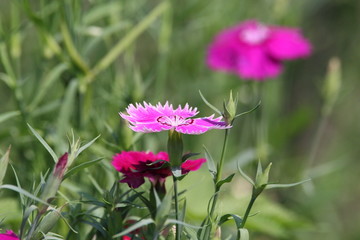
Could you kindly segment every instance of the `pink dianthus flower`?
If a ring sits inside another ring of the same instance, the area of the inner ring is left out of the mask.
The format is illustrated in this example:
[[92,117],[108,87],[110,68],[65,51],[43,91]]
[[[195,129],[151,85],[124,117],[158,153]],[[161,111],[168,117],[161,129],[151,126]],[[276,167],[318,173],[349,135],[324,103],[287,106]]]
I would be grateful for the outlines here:
[[236,26],[226,29],[218,34],[213,42],[209,46],[207,58],[207,64],[214,70],[218,70],[238,74],[241,78],[250,79],[261,81],[267,78],[272,78],[278,76],[282,70],[282,61],[294,59],[309,56],[311,52],[311,45],[308,40],[304,38],[299,30],[295,28],[282,27],[278,26],[267,26],[255,20],[248,20]]
[[[120,182],[126,183],[132,188],[137,188],[142,185],[145,181],[145,177],[149,179],[155,186],[157,182],[163,183],[165,180],[165,178],[172,175],[170,167],[165,163],[170,161],[167,152],[159,152],[157,155],[151,152],[123,151],[119,154],[116,154],[113,158],[112,164],[116,170],[122,173],[124,177]],[[196,160],[187,160],[181,164],[181,168],[182,174],[186,174],[191,171],[197,171],[206,160],[204,159],[198,159]]]
[[130,104],[126,110],[128,115],[120,112],[120,116],[129,122],[131,130],[138,132],[159,132],[165,130],[173,130],[185,134],[201,134],[211,129],[223,129],[232,127],[222,121],[222,117],[214,118],[214,115],[202,118],[190,118],[198,114],[197,108],[191,108],[187,103],[183,108],[180,106],[175,110],[172,105],[167,102],[163,106],[159,103],[155,106],[145,102],[143,107],[140,103]]
[[15,233],[13,231],[9,230],[7,231],[5,232],[7,233],[0,234],[0,240],[19,240],[19,239]]

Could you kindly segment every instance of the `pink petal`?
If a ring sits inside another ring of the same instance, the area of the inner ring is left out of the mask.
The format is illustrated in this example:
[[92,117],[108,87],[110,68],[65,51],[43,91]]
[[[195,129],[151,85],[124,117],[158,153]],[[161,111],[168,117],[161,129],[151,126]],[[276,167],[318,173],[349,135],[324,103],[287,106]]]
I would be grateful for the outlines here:
[[196,118],[191,120],[193,120],[192,124],[178,126],[175,130],[182,133],[187,134],[201,134],[209,130],[214,129],[222,129],[231,128],[231,126],[226,124],[224,121],[221,121],[222,117],[217,118],[213,118],[213,114],[212,116],[203,118]]
[[138,132],[157,132],[170,129],[173,127],[166,125],[162,124],[157,120],[161,117],[168,116],[179,116],[185,119],[193,116],[198,113],[196,108],[191,108],[187,103],[183,108],[180,106],[174,110],[172,105],[167,102],[163,105],[159,103],[155,106],[145,102],[142,104],[137,103],[134,105],[130,104],[126,110],[127,114],[123,113],[119,113],[121,117],[128,121],[132,130]]
[[213,42],[208,48],[207,60],[206,60],[209,67],[215,70],[223,70],[229,72],[233,72],[236,70],[237,54],[237,46],[240,42],[239,32],[243,26],[236,26],[225,30],[218,34]]
[[280,60],[294,59],[311,55],[311,45],[308,40],[303,37],[301,33],[298,29],[279,27],[273,27],[271,30],[271,34],[266,44],[267,49],[269,53],[273,57]]
[[128,151],[123,151],[119,154],[116,154],[113,158],[112,164],[117,171],[124,172],[128,172],[132,170],[130,169],[134,169],[134,165],[138,164],[138,162],[144,160],[146,157],[146,153],[144,152]]
[[262,80],[266,78],[271,78],[275,77],[281,73],[282,67],[281,63],[267,55],[267,54],[264,50],[262,45],[259,46],[243,47],[241,54],[238,59],[237,71],[240,77],[247,79]]
[[5,234],[0,234],[0,240],[17,240],[19,239],[16,234],[12,231],[11,230],[7,230]]
[[189,172],[190,171],[195,171],[201,168],[202,164],[206,162],[206,159],[201,158],[203,159],[191,160],[187,160],[183,163],[181,165],[182,170],[182,174],[185,174]]
[[139,123],[134,123],[134,124],[129,126],[130,128],[131,129],[136,132],[143,132],[147,133],[152,132],[159,132],[165,130],[169,130],[173,127],[171,126],[161,124],[158,122],[147,122],[143,123],[137,122]]

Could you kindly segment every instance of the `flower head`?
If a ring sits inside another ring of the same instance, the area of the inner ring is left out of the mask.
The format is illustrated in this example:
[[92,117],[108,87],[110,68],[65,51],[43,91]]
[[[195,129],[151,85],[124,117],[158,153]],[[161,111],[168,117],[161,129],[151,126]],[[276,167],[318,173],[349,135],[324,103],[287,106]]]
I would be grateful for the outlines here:
[[267,26],[260,23],[255,20],[250,20],[225,30],[216,36],[214,42],[210,45],[207,58],[207,64],[213,69],[237,74],[241,77],[247,79],[263,80],[266,78],[270,78],[278,76],[282,69],[282,61],[308,56],[311,52],[311,44],[303,37],[299,29],[275,26]]
[[[120,182],[128,183],[129,187],[136,188],[142,185],[145,181],[145,177],[149,179],[154,185],[159,182],[162,183],[164,182],[166,177],[171,176],[171,171],[170,167],[166,163],[170,161],[167,152],[160,152],[156,154],[149,152],[123,151],[119,154],[116,154],[113,158],[112,164],[117,171],[123,173],[124,177]],[[197,171],[206,160],[204,159],[198,159],[196,160],[187,160],[181,164],[181,168],[182,174],[186,174],[190,171]]]
[[156,106],[143,102],[144,106],[138,103],[134,105],[130,104],[126,110],[128,115],[120,112],[120,116],[128,121],[132,130],[138,132],[159,132],[165,130],[170,130],[172,129],[178,132],[186,134],[201,134],[211,129],[224,129],[230,127],[223,121],[221,117],[215,118],[212,116],[201,118],[190,118],[198,114],[197,108],[191,108],[187,103],[183,108],[180,106],[175,110],[172,105],[167,102],[162,106],[159,102]]
[[9,230],[7,231],[5,232],[7,233],[1,234],[0,235],[0,240],[17,240],[19,239],[15,233],[13,231]]

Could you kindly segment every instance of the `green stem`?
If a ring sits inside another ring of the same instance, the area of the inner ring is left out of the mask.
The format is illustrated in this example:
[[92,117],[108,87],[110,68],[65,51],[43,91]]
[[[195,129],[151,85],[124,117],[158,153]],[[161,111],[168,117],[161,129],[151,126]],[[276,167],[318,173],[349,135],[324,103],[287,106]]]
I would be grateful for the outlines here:
[[215,181],[214,179],[215,189],[215,194],[213,199],[211,208],[210,213],[206,222],[206,225],[208,225],[206,228],[205,236],[206,238],[204,239],[210,239],[210,235],[212,227],[211,223],[215,211],[218,198],[218,193],[220,189],[220,188],[217,187],[217,183],[221,180],[224,162],[225,158],[225,154],[227,146],[229,133],[230,129],[226,129],[225,132],[225,134],[223,146],[220,160],[219,164],[217,166],[217,173]]
[[[179,220],[179,214],[178,216],[179,209],[178,196],[177,181],[176,177],[173,176],[174,187],[174,191],[175,207],[175,217],[177,221],[178,222]],[[179,224],[177,223],[176,224],[176,238],[174,239],[179,240],[180,240],[181,235],[180,228]]]
[[327,115],[325,115],[323,114],[320,121],[319,125],[316,131],[316,133],[313,144],[312,145],[308,160],[307,167],[310,168],[313,164],[315,160],[317,153],[317,151],[319,147],[323,133],[324,133],[327,122]]
[[227,146],[229,133],[230,129],[225,129],[225,134],[224,141],[223,145],[222,152],[220,160],[218,167],[218,169],[216,177],[216,183],[220,181],[222,176],[223,165],[224,165],[225,154]]
[[253,188],[253,193],[249,203],[247,207],[246,211],[241,224],[241,228],[243,228],[245,224],[250,213],[252,207],[255,201],[259,195],[260,194],[255,195],[257,194],[254,194],[254,190]]

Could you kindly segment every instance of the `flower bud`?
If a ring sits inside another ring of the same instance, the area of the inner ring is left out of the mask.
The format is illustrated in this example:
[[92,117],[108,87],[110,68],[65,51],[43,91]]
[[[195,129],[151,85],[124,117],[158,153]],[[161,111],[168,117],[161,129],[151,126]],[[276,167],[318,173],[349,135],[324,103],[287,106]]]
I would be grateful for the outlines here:
[[232,92],[230,92],[230,96],[228,102],[224,102],[224,110],[223,115],[224,119],[227,124],[227,125],[231,125],[234,119],[235,119],[237,106],[238,100],[238,98],[233,99]]
[[63,176],[67,167],[68,159],[68,153],[66,153],[61,156],[56,164],[54,171],[54,176],[58,177],[58,178],[62,179]]
[[268,183],[270,170],[272,165],[272,163],[271,162],[263,172],[262,169],[260,161],[258,163],[258,168],[255,181],[254,190],[253,194],[256,196],[257,196],[264,190]]
[[339,59],[335,57],[331,58],[328,65],[328,69],[326,77],[323,88],[323,94],[325,103],[323,109],[323,113],[327,115],[331,112],[332,108],[338,97],[339,92],[341,87],[341,63]]
[[[45,186],[40,198],[46,202],[50,203],[55,196],[57,192],[62,181],[63,176],[67,166],[68,160],[68,153],[65,153],[65,154],[61,156],[56,164],[53,172],[48,178],[45,184]],[[41,214],[45,213],[48,207],[47,205],[42,204],[39,208],[39,213]]]
[[49,211],[49,212],[42,220],[34,232],[34,233],[32,236],[31,240],[39,240],[44,238],[44,234],[46,234],[51,231],[51,230],[57,223],[61,216],[60,209],[53,209]]

